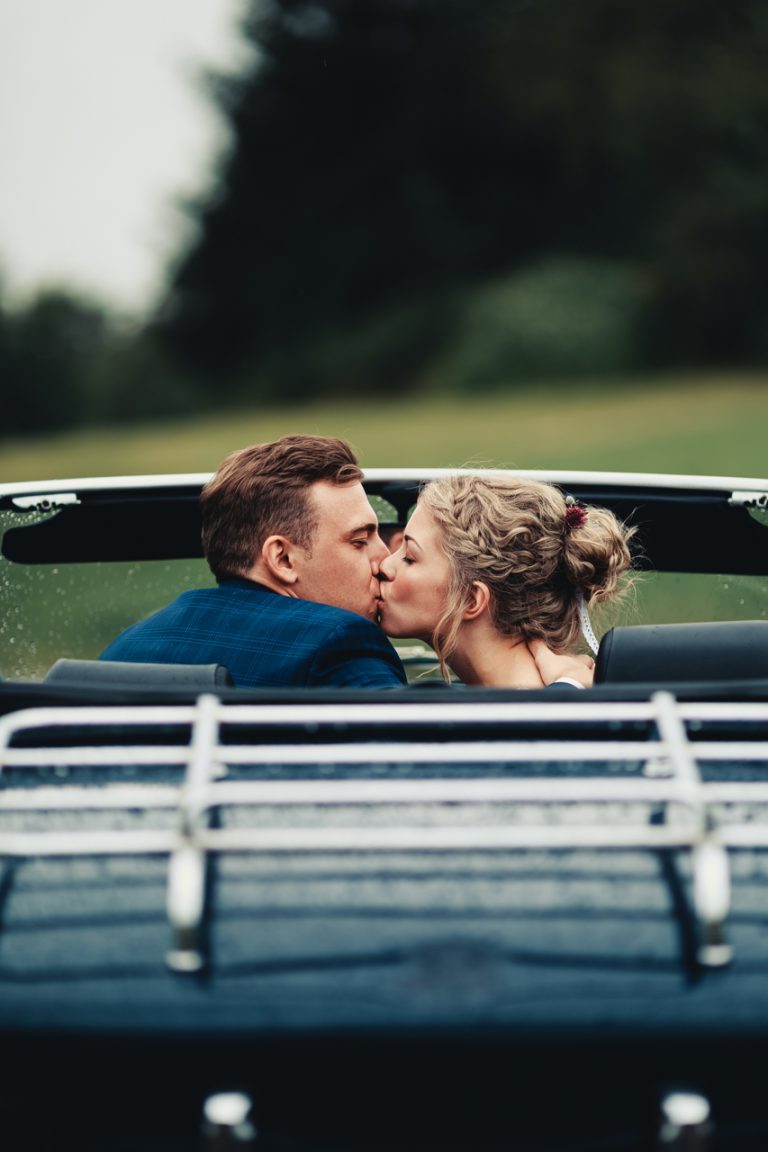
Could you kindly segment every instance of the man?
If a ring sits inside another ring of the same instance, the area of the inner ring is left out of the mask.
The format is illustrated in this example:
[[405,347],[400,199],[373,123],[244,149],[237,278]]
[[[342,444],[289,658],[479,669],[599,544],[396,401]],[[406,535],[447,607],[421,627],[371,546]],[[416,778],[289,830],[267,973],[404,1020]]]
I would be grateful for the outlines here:
[[201,493],[203,551],[218,584],[215,588],[188,591],[149,618],[128,628],[102,654],[102,659],[133,662],[225,665],[239,687],[322,686],[380,688],[401,686],[407,681],[400,659],[375,622],[378,608],[378,563],[389,552],[379,535],[377,519],[362,485],[362,472],[350,447],[340,439],[293,434],[271,443],[255,445],[229,455]]

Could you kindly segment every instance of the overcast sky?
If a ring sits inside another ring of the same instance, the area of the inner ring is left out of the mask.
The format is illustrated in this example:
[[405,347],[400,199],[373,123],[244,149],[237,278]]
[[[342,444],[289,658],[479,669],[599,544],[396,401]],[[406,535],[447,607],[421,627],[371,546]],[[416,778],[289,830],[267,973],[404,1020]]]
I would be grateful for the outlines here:
[[75,286],[104,303],[136,313],[150,305],[170,253],[178,248],[183,218],[175,205],[178,199],[203,187],[214,156],[227,142],[222,123],[195,79],[201,67],[212,65],[234,70],[245,61],[236,26],[246,0],[0,0],[0,280],[6,296],[22,297],[45,284]]

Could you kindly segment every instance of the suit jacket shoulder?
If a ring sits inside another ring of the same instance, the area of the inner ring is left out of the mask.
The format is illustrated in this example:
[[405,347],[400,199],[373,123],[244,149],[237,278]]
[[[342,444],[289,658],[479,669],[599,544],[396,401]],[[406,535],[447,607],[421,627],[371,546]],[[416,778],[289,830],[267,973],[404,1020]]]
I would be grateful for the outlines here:
[[336,609],[331,628],[323,644],[317,647],[310,674],[312,683],[319,685],[332,685],[348,687],[390,687],[406,684],[406,676],[401,662],[390,642],[375,623],[356,614]]
[[249,581],[236,581],[211,588],[188,591],[150,617],[128,628],[102,654],[102,659],[165,663],[219,663],[228,668],[237,687],[292,686],[396,687],[407,682],[403,667],[390,643],[373,622],[346,610],[280,595]]

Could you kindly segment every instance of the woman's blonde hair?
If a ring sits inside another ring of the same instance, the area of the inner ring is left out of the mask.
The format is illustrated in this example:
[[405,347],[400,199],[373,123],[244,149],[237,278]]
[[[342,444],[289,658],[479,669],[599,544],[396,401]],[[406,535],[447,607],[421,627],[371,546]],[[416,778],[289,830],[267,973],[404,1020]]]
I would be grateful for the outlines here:
[[589,505],[580,514],[565,516],[568,506],[562,492],[551,484],[509,477],[458,475],[427,483],[418,500],[430,512],[439,527],[451,570],[446,606],[432,637],[444,677],[448,675],[447,664],[456,646],[462,615],[471,600],[473,581],[484,581],[491,593],[490,610],[493,623],[503,635],[519,634],[526,640],[542,639],[558,653],[574,649],[581,633],[575,592],[580,589],[588,606],[614,600],[628,581],[620,579],[632,567],[628,544],[635,531],[622,525],[610,511]]

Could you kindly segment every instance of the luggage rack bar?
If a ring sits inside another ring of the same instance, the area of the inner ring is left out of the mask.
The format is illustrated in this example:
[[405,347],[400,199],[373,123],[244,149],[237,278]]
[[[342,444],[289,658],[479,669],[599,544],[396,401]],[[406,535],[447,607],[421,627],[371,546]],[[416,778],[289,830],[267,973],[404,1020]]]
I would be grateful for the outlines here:
[[[202,934],[206,905],[207,863],[210,853],[494,853],[531,849],[686,850],[690,853],[693,913],[699,932],[698,961],[704,967],[720,967],[732,958],[724,930],[730,903],[728,848],[768,848],[768,821],[724,819],[720,808],[768,804],[768,781],[702,781],[700,765],[734,761],[768,766],[768,704],[680,704],[668,693],[657,693],[647,702],[502,703],[327,705],[233,705],[206,694],[194,705],[30,709],[0,719],[0,812],[50,816],[55,827],[35,830],[0,827],[0,855],[13,858],[142,855],[168,855],[167,912],[174,939],[166,960],[173,971],[196,972],[205,965]],[[231,769],[341,768],[353,765],[381,770],[391,765],[467,766],[463,776],[251,779],[226,779]],[[169,827],[62,829],[55,826],[57,812],[169,813]],[[626,820],[557,822],[555,806],[627,805]],[[109,777],[111,768],[178,770],[180,780],[133,783]],[[540,765],[550,771],[575,762],[585,766],[581,775],[493,775],[488,768]],[[254,818],[266,809],[290,810],[310,807],[313,821],[269,827]],[[494,811],[504,805],[536,805],[552,815],[536,823],[515,823]],[[31,770],[88,770],[87,782],[29,780]],[[254,811],[246,826],[212,826],[212,815],[229,810]],[[740,736],[756,725],[757,739],[726,739],[716,725],[738,725]],[[366,822],[376,807],[401,814],[384,824]],[[622,777],[588,774],[594,764],[621,768]],[[586,724],[607,734],[604,740],[573,735]],[[364,738],[367,731],[392,726],[392,739]],[[470,805],[486,809],[480,818],[456,822]],[[269,734],[277,728],[291,733],[288,742],[278,744]],[[22,773],[23,787],[8,784],[7,770]],[[83,741],[88,732],[101,735],[102,743]],[[248,742],[228,742],[245,728]]]

